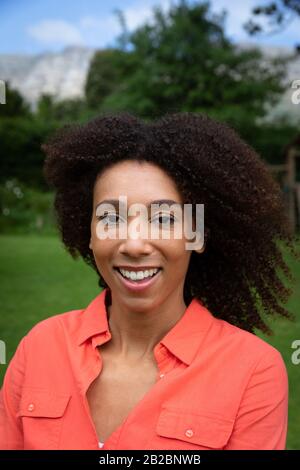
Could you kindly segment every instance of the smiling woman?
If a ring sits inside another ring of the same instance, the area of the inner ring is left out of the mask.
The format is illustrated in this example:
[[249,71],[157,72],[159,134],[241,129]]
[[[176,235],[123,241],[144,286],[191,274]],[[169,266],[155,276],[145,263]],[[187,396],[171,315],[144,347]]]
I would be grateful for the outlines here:
[[[55,210],[63,243],[74,258],[80,256],[98,273],[100,292],[85,309],[66,312],[40,322],[21,341],[6,373],[0,400],[0,449],[227,449],[285,449],[287,427],[288,381],[283,359],[278,351],[255,335],[255,328],[267,333],[271,331],[263,314],[292,317],[281,304],[291,294],[277,274],[280,268],[288,278],[290,272],[282,257],[281,249],[284,245],[297,257],[280,190],[258,155],[227,126],[202,115],[189,113],[171,114],[149,124],[127,113],[99,117],[84,125],[62,128],[42,146],[46,154],[45,177],[55,191]],[[198,220],[197,206],[204,205],[205,219]]]

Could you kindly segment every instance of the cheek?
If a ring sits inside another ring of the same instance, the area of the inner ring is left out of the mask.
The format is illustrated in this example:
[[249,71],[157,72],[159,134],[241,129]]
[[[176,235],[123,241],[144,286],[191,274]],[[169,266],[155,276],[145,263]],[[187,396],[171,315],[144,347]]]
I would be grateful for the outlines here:
[[106,272],[108,269],[109,261],[111,258],[111,254],[113,250],[113,247],[109,240],[95,240],[94,238],[93,245],[93,252],[94,258],[98,268],[102,272]]
[[185,249],[185,240],[170,240],[167,247],[166,259],[170,274],[174,277],[181,277],[187,271],[191,254],[191,251]]

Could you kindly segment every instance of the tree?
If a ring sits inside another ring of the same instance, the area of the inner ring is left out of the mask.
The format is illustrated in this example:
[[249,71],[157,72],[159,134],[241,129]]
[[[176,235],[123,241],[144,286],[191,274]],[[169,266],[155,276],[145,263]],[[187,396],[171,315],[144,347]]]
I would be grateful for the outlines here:
[[[252,9],[252,18],[250,18],[244,26],[250,35],[267,34],[274,34],[280,32],[289,26],[291,22],[299,20],[300,16],[300,0],[279,0],[275,1],[273,0],[264,5],[257,6]],[[296,49],[300,54],[300,44],[296,44]],[[258,22],[261,18],[262,23]]]
[[55,121],[59,123],[63,123],[69,121],[79,121],[84,112],[86,108],[86,104],[85,100],[79,98],[67,99],[56,101],[52,95],[48,94],[42,94],[39,99],[38,102],[36,114],[40,119],[47,121]]
[[0,183],[8,179],[15,178],[31,186],[47,189],[47,185],[42,174],[42,169],[44,156],[40,149],[41,144],[55,128],[54,124],[48,121],[40,119],[38,116],[24,117],[4,117],[0,119],[0,136],[1,148],[0,171]]
[[31,114],[29,104],[25,102],[25,101],[19,92],[10,86],[9,82],[5,83],[6,97],[6,103],[0,105],[0,117],[15,117],[28,116]]
[[42,119],[49,120],[53,119],[54,109],[54,100],[52,95],[48,94],[42,94],[39,98],[38,100],[36,113],[38,117]]
[[266,103],[273,105],[281,94],[283,89],[282,80],[285,74],[285,62],[278,59],[265,59],[259,50],[253,49],[243,50],[233,45],[226,37],[224,31],[225,14],[213,15],[210,11],[209,3],[203,3],[190,6],[182,0],[178,6],[173,5],[166,14],[158,7],[154,9],[154,18],[151,24],[144,24],[129,35],[127,48],[123,47],[120,51],[105,55],[106,67],[110,71],[103,85],[99,77],[101,72],[100,59],[97,67],[93,64],[89,73],[90,93],[94,93],[93,101],[101,104],[101,110],[124,110],[131,111],[146,118],[151,118],[171,111],[194,111],[205,112],[217,118],[225,120],[239,129],[247,127],[266,114]]
[[110,95],[121,87],[124,77],[128,74],[129,60],[128,54],[124,51],[120,49],[115,49],[114,48],[101,50],[96,52],[91,62],[85,85],[85,95],[88,107],[91,109],[97,110],[101,108],[106,97]]

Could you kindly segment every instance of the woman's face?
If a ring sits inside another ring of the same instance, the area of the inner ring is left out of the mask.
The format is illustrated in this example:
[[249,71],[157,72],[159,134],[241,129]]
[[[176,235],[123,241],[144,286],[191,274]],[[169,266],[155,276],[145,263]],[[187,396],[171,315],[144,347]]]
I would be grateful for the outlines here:
[[[169,200],[179,204],[183,202],[180,194],[173,180],[159,167],[151,163],[126,160],[112,166],[99,175],[95,183],[93,197],[93,214],[91,222],[91,235],[90,248],[93,252],[98,270],[111,290],[113,298],[117,298],[120,303],[128,308],[136,310],[147,310],[160,306],[170,295],[177,299],[183,299],[183,288],[191,253],[185,246],[186,240],[183,233],[182,237],[177,239],[171,236],[174,229],[172,218],[175,211],[158,209],[151,212],[150,204],[154,201],[163,200]],[[128,215],[126,227],[124,217],[132,204],[136,203],[148,206],[146,218],[142,218],[140,211],[134,215]],[[119,196],[127,197],[127,212],[119,213]],[[147,237],[135,234],[133,229],[138,227],[137,222],[140,222],[139,228],[148,228]],[[103,201],[116,200],[116,208],[105,205]],[[155,229],[156,237],[151,236],[150,230],[151,226]],[[99,238],[100,232],[110,236]],[[122,238],[118,236],[121,232],[127,236]],[[161,238],[164,231],[165,238]],[[150,271],[152,268],[159,271]]]

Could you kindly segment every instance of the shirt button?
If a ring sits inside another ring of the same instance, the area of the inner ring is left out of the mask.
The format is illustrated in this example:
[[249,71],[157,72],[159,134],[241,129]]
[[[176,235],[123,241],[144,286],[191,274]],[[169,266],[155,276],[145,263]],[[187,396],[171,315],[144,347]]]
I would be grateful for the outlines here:
[[188,437],[192,437],[194,434],[193,430],[191,429],[189,429],[185,431],[185,435]]
[[32,403],[30,403],[27,408],[29,412],[30,411],[33,411],[35,407],[36,406]]
[[163,378],[164,376],[163,372],[161,375],[160,373],[160,378]]

